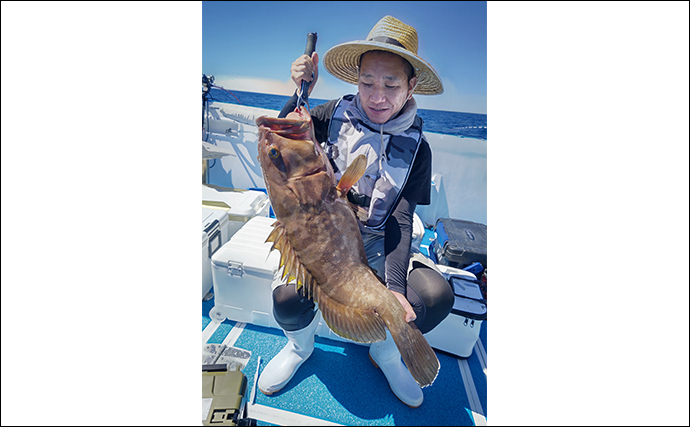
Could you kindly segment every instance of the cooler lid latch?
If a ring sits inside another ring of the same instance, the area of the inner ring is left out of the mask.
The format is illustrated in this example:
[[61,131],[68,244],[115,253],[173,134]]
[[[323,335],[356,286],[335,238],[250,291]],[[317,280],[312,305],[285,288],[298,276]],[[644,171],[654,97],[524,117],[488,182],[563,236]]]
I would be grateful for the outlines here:
[[244,273],[243,265],[244,264],[240,262],[236,262],[228,261],[228,274],[231,276],[237,276],[242,277]]

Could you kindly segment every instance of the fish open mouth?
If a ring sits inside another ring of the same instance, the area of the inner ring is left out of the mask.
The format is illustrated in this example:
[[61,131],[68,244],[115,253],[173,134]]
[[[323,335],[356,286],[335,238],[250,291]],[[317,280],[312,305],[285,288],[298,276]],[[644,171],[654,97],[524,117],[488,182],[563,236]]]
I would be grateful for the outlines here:
[[[265,116],[259,117],[256,121],[260,134],[260,141],[265,145],[261,146],[266,150],[270,144],[275,144],[280,151],[287,146],[303,153],[304,158],[298,161],[285,160],[288,163],[292,163],[295,167],[293,170],[294,175],[291,173],[292,178],[300,178],[307,177],[323,173],[329,174],[327,161],[318,142],[315,142],[312,127],[311,115],[302,106],[299,112],[299,118],[295,115],[291,118],[274,118]],[[309,167],[304,163],[312,163],[304,160],[312,156],[306,152],[307,148],[302,143],[306,144],[309,143],[317,160],[315,161],[316,165]],[[270,138],[270,133],[280,138]],[[295,143],[284,141],[286,140],[295,141]],[[302,147],[297,149],[298,145]]]
[[298,140],[301,139],[310,139],[309,131],[310,127],[310,121],[306,120],[292,119],[279,119],[262,116],[257,120],[257,124],[260,128],[262,127],[269,130],[278,135],[286,138]]

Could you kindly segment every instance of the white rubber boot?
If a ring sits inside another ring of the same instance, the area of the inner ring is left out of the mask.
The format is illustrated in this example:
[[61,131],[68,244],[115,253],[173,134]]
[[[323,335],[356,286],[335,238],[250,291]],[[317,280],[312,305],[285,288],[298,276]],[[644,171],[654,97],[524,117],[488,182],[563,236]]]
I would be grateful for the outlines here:
[[311,323],[306,327],[300,330],[294,331],[283,331],[288,339],[288,343],[268,364],[259,377],[258,386],[261,391],[266,395],[270,395],[282,389],[292,378],[297,370],[306,359],[312,354],[314,347],[314,338],[317,327],[319,323],[319,313],[316,313]]
[[423,393],[421,389],[401,360],[401,356],[389,331],[385,331],[387,335],[386,340],[371,344],[369,352],[370,357],[375,366],[381,369],[388,381],[390,387],[394,394],[404,403],[412,408],[419,407],[423,401]]

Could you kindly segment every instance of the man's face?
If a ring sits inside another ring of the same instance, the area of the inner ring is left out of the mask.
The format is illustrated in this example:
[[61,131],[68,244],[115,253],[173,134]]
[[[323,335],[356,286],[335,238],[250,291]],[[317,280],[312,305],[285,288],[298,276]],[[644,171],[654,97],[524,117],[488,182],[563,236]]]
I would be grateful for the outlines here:
[[404,68],[404,60],[399,56],[388,52],[375,51],[364,54],[361,60],[358,87],[362,106],[370,120],[374,123],[379,124],[385,123],[389,120],[401,109],[415,85],[417,77],[413,77],[408,84]]

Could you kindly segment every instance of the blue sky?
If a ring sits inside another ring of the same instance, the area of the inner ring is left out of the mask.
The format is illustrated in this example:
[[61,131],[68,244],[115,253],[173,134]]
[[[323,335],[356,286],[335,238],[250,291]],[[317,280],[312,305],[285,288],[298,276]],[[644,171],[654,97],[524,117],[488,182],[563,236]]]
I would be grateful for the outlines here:
[[[317,52],[321,55],[336,44],[365,39],[372,27],[385,15],[392,15],[403,22],[416,28],[420,39],[419,53],[440,75],[444,85],[444,94],[431,96],[415,95],[420,108],[487,114],[487,2],[338,2],[307,2],[299,9],[294,2],[205,2],[202,6],[203,73],[215,76],[217,84],[229,89],[290,95],[294,92],[295,86],[290,77],[290,64],[304,51],[307,33],[314,32],[318,33]],[[319,80],[311,96],[316,98],[331,99],[356,91],[356,86],[338,80],[320,66]]]

